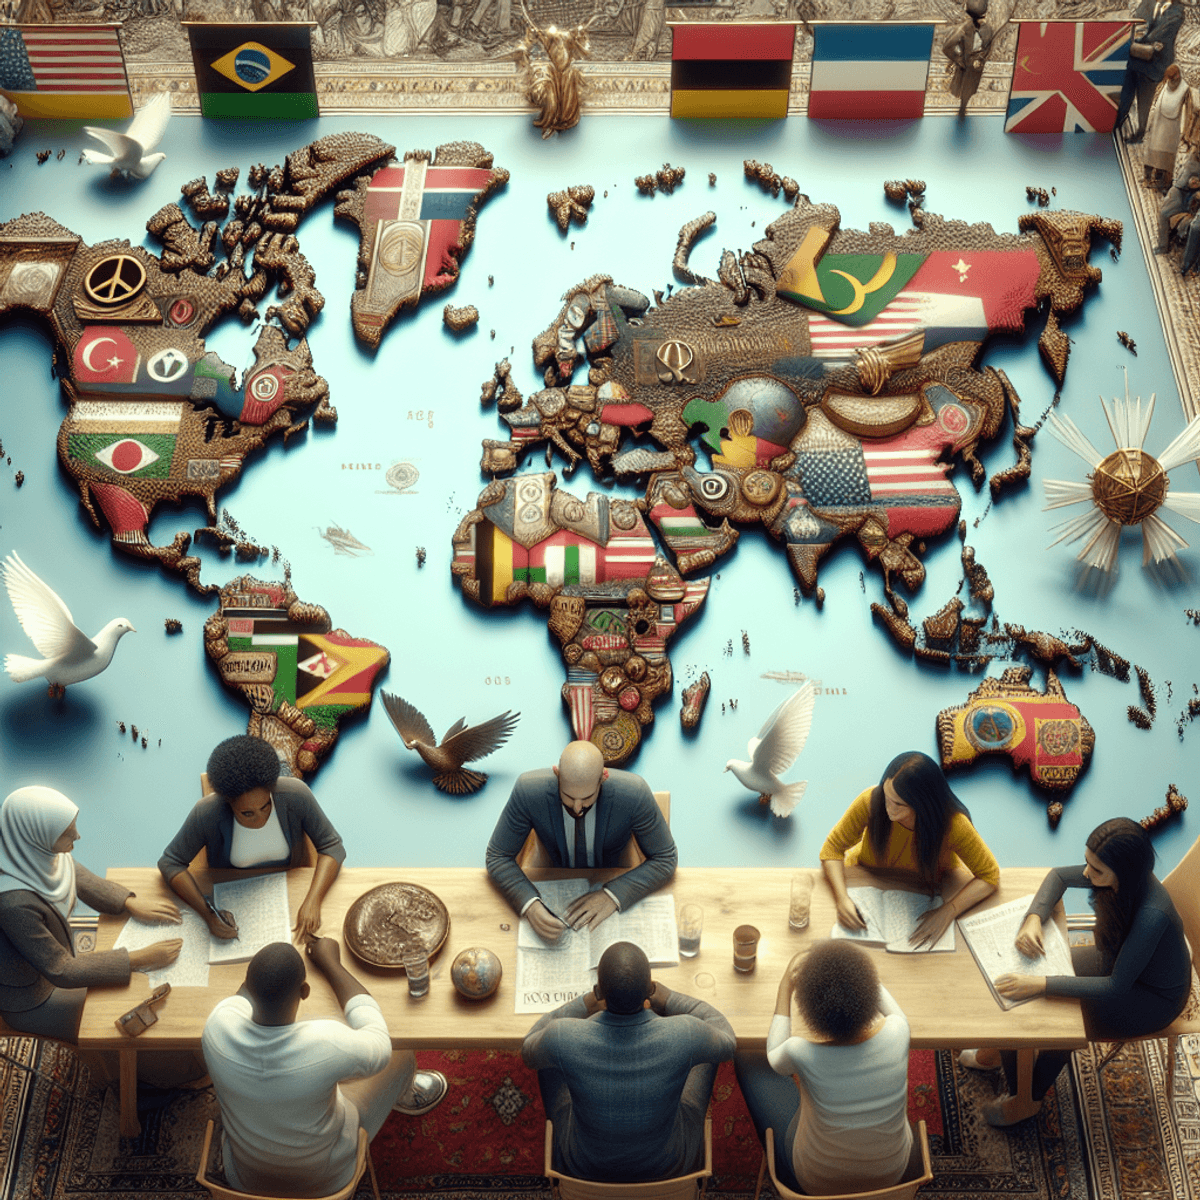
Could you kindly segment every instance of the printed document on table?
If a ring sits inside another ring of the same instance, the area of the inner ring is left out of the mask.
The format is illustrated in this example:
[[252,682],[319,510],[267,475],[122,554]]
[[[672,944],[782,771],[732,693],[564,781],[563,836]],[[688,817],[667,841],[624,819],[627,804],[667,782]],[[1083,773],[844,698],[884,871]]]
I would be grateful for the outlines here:
[[[591,933],[567,929],[556,944],[544,943],[524,917],[519,923],[514,1009],[515,1013],[546,1013],[590,990],[595,984],[599,959],[611,944],[628,940],[640,946],[654,966],[678,963],[678,946],[673,895],[658,895],[644,898],[623,912],[613,914]],[[560,917],[576,898],[590,890],[586,880],[574,879],[539,883],[544,903]]]
[[883,946],[890,952],[903,953],[945,952],[955,950],[954,923],[950,924],[939,939],[931,945],[920,947],[912,945],[909,940],[916,924],[923,914],[942,905],[942,898],[896,889],[880,889],[872,887],[851,887],[847,892],[868,926],[863,930],[850,930],[835,922],[830,937],[850,940],[866,946]]
[[[615,942],[628,941],[641,947],[652,965],[662,966],[678,964],[678,944],[673,896],[660,894],[645,897],[624,910],[611,915],[596,928],[589,931],[565,930],[557,943],[546,943],[536,932],[526,917],[519,921],[518,948],[569,956],[578,953],[580,945],[586,947],[587,967],[596,967],[605,950]],[[577,898],[592,890],[585,879],[542,881],[538,886],[544,903],[559,918],[565,920],[566,911]]]
[[289,914],[286,872],[277,872],[221,883],[213,887],[213,904],[220,910],[228,910],[234,915],[238,928],[238,937],[231,940],[212,938],[208,961],[212,964],[246,961],[269,943],[291,941],[291,923]]
[[1015,1000],[1000,996],[995,987],[995,980],[1004,974],[1015,973],[1045,976],[1075,974],[1069,946],[1054,920],[1043,921],[1042,932],[1046,955],[1030,958],[1016,950],[1015,939],[1033,898],[1031,895],[959,919],[959,924],[967,944],[994,996],[1002,1008],[1007,1010],[1028,1000]]
[[129,917],[114,943],[114,948],[140,949],[162,940],[182,938],[183,944],[180,954],[174,962],[163,968],[145,972],[152,989],[169,982],[173,987],[207,987],[209,971],[210,933],[204,920],[189,907],[180,906],[182,925],[156,922],[150,924]]

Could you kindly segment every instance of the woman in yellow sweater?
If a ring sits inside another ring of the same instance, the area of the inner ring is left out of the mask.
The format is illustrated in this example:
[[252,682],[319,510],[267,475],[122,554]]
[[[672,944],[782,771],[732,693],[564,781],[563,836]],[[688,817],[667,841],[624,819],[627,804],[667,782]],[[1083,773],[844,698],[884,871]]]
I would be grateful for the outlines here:
[[926,912],[915,926],[909,941],[918,947],[934,943],[954,919],[992,893],[999,884],[999,863],[975,830],[966,808],[951,790],[939,765],[923,752],[907,752],[895,757],[885,770],[879,786],[863,790],[828,836],[820,852],[823,870],[836,899],[838,923],[849,929],[865,929],[865,924],[847,890],[844,866],[853,864],[912,873],[930,896],[938,893],[944,874],[962,864],[975,876],[939,907]]

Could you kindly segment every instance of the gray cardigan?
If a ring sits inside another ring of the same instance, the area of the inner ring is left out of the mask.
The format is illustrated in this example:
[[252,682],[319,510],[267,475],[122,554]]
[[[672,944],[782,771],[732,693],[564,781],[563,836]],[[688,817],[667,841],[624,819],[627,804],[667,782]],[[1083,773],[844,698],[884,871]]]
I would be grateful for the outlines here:
[[[166,882],[186,869],[201,848],[206,848],[210,868],[229,868],[233,866],[230,860],[234,821],[232,811],[226,799],[218,793],[210,793],[195,804],[181,828],[165,850],[157,865]],[[310,789],[300,780],[283,775],[271,789],[279,821],[290,850],[290,859],[258,865],[265,867],[297,866],[302,864],[305,852],[303,835],[307,833],[319,853],[330,856],[341,865],[346,856],[342,839],[323,812]]]
[[[43,1003],[56,987],[69,989],[100,985],[124,985],[130,981],[131,969],[128,951],[124,948],[75,956],[70,929],[59,910],[32,890],[0,891],[0,1013],[25,1012]],[[101,878],[76,862],[76,886],[79,899],[103,913],[120,914],[131,891]]]

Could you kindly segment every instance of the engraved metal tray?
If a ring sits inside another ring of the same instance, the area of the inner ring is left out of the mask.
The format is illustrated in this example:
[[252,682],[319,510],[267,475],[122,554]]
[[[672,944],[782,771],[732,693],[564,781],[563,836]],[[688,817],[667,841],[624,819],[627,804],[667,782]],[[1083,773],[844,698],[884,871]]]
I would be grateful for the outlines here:
[[432,958],[443,946],[448,936],[450,924],[449,912],[444,903],[430,890],[412,883],[396,882],[378,886],[366,892],[355,901],[346,914],[343,931],[346,944],[357,957],[370,965],[403,969],[404,954],[423,950]]

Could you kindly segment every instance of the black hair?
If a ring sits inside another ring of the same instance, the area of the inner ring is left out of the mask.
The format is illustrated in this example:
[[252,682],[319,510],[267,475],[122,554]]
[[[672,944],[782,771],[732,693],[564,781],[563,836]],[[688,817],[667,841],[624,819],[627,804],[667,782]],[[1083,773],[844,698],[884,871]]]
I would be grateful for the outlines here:
[[647,957],[640,947],[630,942],[617,942],[606,949],[598,964],[598,978],[599,994],[606,1003],[608,1011],[618,1014],[631,1014],[641,1010],[651,988],[651,973]]
[[862,948],[847,940],[829,939],[816,943],[795,969],[792,979],[793,992],[802,1017],[811,1030],[835,1043],[849,1042],[863,1033],[879,1013],[880,985],[874,964]]
[[256,787],[272,788],[280,776],[280,760],[273,746],[263,739],[247,735],[237,735],[220,742],[210,754],[206,768],[210,787],[230,802]]
[[1117,876],[1117,888],[1092,888],[1091,899],[1098,918],[1094,936],[1105,967],[1109,971],[1129,931],[1135,915],[1146,897],[1156,857],[1148,832],[1138,822],[1119,816],[1104,822],[1089,834],[1085,846]]
[[970,819],[969,811],[949,787],[941,767],[925,753],[910,751],[898,755],[886,767],[877,786],[872,791],[868,819],[868,836],[877,859],[883,861],[892,826],[886,810],[883,784],[890,780],[899,798],[914,810],[916,818],[914,831],[918,876],[923,886],[933,895],[938,889],[937,866],[942,846],[955,813],[962,813]]
[[245,979],[245,986],[258,1004],[269,1010],[290,1001],[307,978],[303,957],[292,944],[284,942],[270,943],[258,951],[248,963]]

